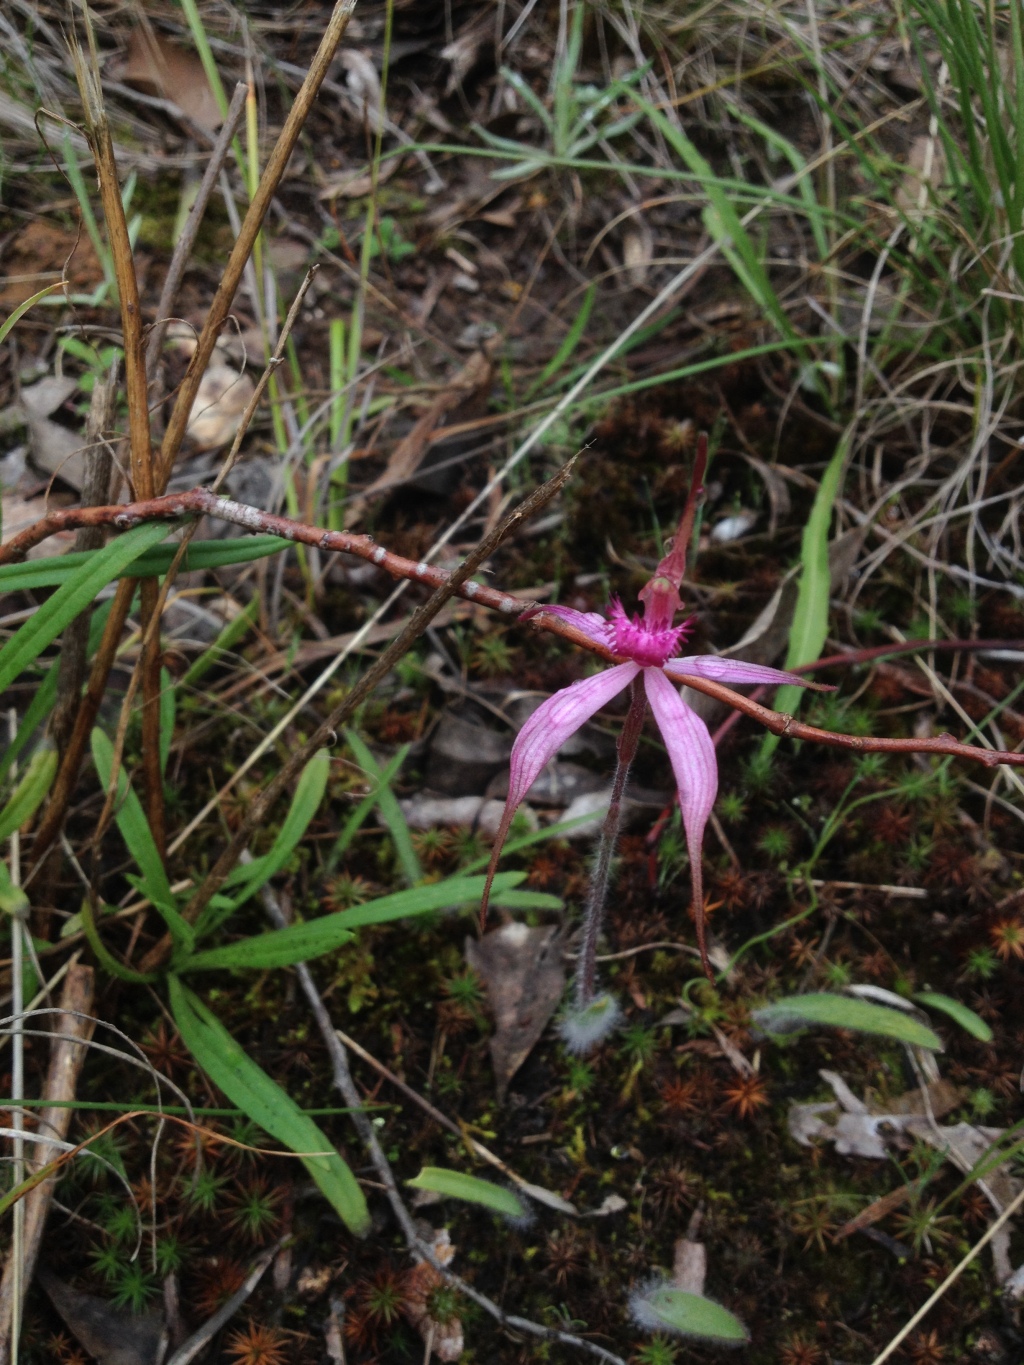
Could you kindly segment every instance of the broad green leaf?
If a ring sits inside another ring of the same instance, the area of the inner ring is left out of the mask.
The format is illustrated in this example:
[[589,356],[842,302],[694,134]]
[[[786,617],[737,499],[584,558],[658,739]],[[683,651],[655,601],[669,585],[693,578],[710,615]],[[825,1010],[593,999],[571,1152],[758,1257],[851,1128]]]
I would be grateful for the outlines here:
[[524,1205],[513,1192],[492,1182],[453,1170],[435,1167],[424,1167],[417,1176],[404,1182],[410,1187],[421,1189],[480,1205],[499,1213],[515,1218],[523,1217],[525,1210]]
[[172,975],[168,981],[171,1008],[181,1037],[200,1066],[225,1095],[276,1140],[297,1154],[329,1202],[352,1232],[363,1237],[371,1226],[365,1198],[351,1171],[320,1128],[295,1103],[288,1094],[249,1057],[200,999]]
[[993,1032],[987,1023],[974,1011],[960,1002],[944,994],[927,991],[916,993],[913,998],[924,1005],[944,1013],[950,1017],[972,1036],[985,1043],[992,1042]]
[[[164,919],[178,947],[190,949],[194,942],[194,932],[178,912],[165,869],[138,796],[130,785],[123,766],[118,771],[115,819],[127,847],[139,868],[141,876],[135,883],[140,891],[152,902]],[[99,727],[93,729],[91,739],[93,757],[104,790],[109,788],[113,770],[113,744]]]
[[90,563],[62,585],[18,630],[0,651],[0,692],[4,691],[42,652],[68,624],[92,603],[103,587],[122,574],[126,566],[143,551],[161,541],[168,532],[167,523],[150,523],[128,531],[94,553]]
[[[181,572],[224,567],[253,561],[289,548],[293,542],[274,536],[256,535],[212,541],[192,542],[188,547],[181,566]],[[0,591],[12,591],[33,588],[61,586],[72,580],[110,547],[101,550],[74,552],[51,558],[0,566]],[[113,576],[140,577],[160,576],[166,572],[177,549],[176,544],[152,547],[141,553],[137,550],[133,559]],[[163,525],[165,535],[176,528],[165,523],[151,523],[147,525]]]
[[737,1345],[748,1341],[749,1334],[740,1320],[720,1304],[702,1296],[674,1288],[665,1284],[652,1289],[634,1301],[634,1312],[641,1324],[653,1330],[661,1329],[706,1340]]
[[816,1024],[843,1028],[889,1037],[905,1043],[937,1051],[944,1050],[941,1041],[931,1029],[914,1017],[901,1011],[847,996],[831,993],[813,993],[805,995],[787,997],[755,1011],[752,1016],[756,1024],[768,1033],[789,1031],[793,1025]]
[[[236,943],[200,952],[177,964],[181,971],[206,970],[229,968],[261,969],[284,966],[312,959],[332,951],[350,940],[354,929],[460,905],[478,903],[485,883],[483,875],[422,885],[362,905],[245,939]],[[500,897],[524,879],[524,872],[503,873],[495,878],[492,902],[501,903]]]
[[306,765],[300,777],[287,815],[270,851],[249,863],[238,866],[225,881],[225,888],[240,884],[240,889],[232,897],[235,908],[239,907],[285,865],[302,838],[320,806],[329,776],[330,756],[326,748],[316,752]]
[[[362,770],[377,782],[376,800],[381,816],[388,828],[395,846],[395,851],[407,881],[413,886],[423,877],[421,864],[413,846],[408,825],[395,797],[388,784],[384,782],[381,768],[365,743],[355,731],[347,730],[344,735]],[[402,762],[408,751],[408,744],[402,750]]]
[[57,767],[57,754],[55,748],[46,745],[37,749],[24,773],[7,803],[0,812],[0,841],[5,840],[31,817],[45,798],[52,784]]

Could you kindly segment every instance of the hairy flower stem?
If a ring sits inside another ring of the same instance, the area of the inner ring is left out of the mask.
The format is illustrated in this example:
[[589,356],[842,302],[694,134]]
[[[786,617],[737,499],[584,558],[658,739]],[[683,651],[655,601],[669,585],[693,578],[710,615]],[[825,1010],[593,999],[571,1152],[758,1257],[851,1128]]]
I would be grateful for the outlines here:
[[641,678],[632,681],[630,706],[617,747],[618,758],[609,807],[603,827],[584,918],[583,939],[575,979],[576,1008],[585,1009],[595,997],[597,945],[604,913],[613,855],[618,841],[622,812],[622,800],[631,766],[636,754],[646,712],[646,697]]

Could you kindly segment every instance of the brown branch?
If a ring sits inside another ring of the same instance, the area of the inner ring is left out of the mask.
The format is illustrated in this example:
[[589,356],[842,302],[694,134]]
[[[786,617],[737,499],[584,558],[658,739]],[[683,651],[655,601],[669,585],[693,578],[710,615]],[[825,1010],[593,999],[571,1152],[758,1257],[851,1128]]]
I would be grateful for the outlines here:
[[[332,551],[349,553],[379,566],[395,578],[422,582],[439,590],[452,582],[444,569],[394,554],[367,535],[325,530],[222,498],[203,488],[131,505],[72,509],[56,512],[22,532],[0,549],[0,564],[23,556],[29,548],[57,531],[88,525],[103,525],[125,530],[150,520],[194,518],[204,514],[258,532]],[[970,759],[991,768],[1003,764],[1024,766],[1024,753],[988,750],[962,743],[947,734],[929,739],[893,739],[840,734],[815,727],[764,706],[722,684],[666,668],[666,677],[714,698],[757,721],[776,734],[862,752],[928,752]],[[532,626],[558,635],[613,664],[629,661],[593,641],[569,623],[544,613],[543,605],[527,602],[482,584],[464,581],[448,593],[511,616],[529,615]],[[831,666],[847,660],[842,655],[824,661]],[[1021,643],[997,641],[992,645]],[[816,668],[809,663],[799,671]]]
[[[84,11],[91,60],[88,65],[73,33],[72,55],[85,114],[86,130],[93,153],[103,213],[119,297],[122,327],[131,470],[133,489],[136,498],[149,499],[157,492],[154,476],[141,305],[130,237],[126,220],[116,160],[100,84],[98,52],[87,6]],[[148,643],[140,658],[143,695],[142,722],[142,754],[147,814],[157,847],[163,850],[165,826],[159,740],[160,653],[158,632],[148,634]],[[144,581],[140,588],[143,626],[148,627],[156,607],[157,591],[156,581]]]
[[176,243],[157,306],[156,319],[150,331],[146,352],[147,378],[152,382],[177,293],[211,194],[216,186],[234,134],[244,109],[248,86],[243,82],[237,82],[226,117],[213,148],[195,199],[189,211],[181,234]]

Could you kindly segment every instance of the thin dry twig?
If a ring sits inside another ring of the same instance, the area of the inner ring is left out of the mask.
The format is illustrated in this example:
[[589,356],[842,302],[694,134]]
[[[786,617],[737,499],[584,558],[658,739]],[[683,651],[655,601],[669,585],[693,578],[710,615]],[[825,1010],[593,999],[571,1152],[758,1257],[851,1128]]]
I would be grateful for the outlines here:
[[[121,311],[131,470],[134,496],[149,499],[163,488],[155,483],[150,427],[142,313],[132,249],[120,187],[118,170],[99,77],[99,57],[87,4],[83,8],[90,53],[88,65],[72,29],[72,57],[85,113],[86,131],[92,149]],[[159,740],[160,655],[158,635],[153,635],[141,656],[143,701],[142,718],[142,754],[147,814],[154,839],[161,850],[165,844],[165,822]],[[140,587],[142,623],[147,628],[156,608],[158,584],[152,579],[143,581]]]

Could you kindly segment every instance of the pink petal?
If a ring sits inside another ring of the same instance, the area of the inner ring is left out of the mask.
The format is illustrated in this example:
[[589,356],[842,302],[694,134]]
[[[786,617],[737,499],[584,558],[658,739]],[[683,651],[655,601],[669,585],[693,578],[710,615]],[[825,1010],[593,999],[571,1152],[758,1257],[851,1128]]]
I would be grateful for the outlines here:
[[639,671],[637,664],[625,663],[612,667],[557,692],[542,704],[527,720],[521,729],[513,747],[510,762],[510,784],[506,809],[517,807],[544,767],[568,738],[614,697],[626,687]]
[[593,612],[585,613],[563,606],[544,604],[541,609],[542,613],[550,614],[566,621],[577,628],[589,639],[605,647],[609,647],[610,635],[609,623],[603,615]]
[[[481,903],[480,922],[482,927],[486,920],[491,885],[503,845],[516,810],[542,769],[569,737],[615,696],[625,688],[640,671],[637,664],[625,663],[612,667],[557,692],[547,700],[530,716],[521,729],[513,747],[510,763],[510,787],[501,821],[494,841]],[[568,609],[559,609],[577,618],[583,615]]]
[[704,916],[701,857],[704,830],[717,794],[718,774],[716,754],[706,725],[682,700],[676,688],[658,668],[644,669],[645,689],[650,706],[664,739],[677,784],[680,805],[690,860],[694,911],[699,946],[705,970],[709,972],[704,937]]
[[718,682],[740,684],[780,684],[784,683],[807,686],[807,679],[795,674],[757,664],[714,655],[702,655],[669,659],[665,666],[673,670]]

